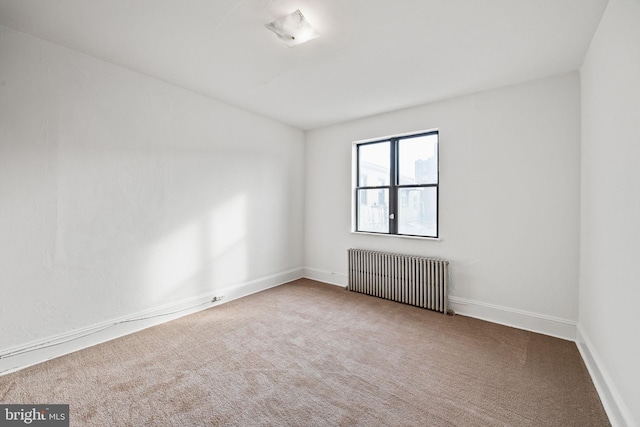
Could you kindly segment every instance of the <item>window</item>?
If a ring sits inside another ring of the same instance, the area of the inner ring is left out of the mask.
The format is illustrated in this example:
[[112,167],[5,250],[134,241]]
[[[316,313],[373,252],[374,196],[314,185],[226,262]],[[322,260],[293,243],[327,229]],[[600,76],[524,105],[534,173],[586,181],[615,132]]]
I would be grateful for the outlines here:
[[438,238],[438,201],[439,193],[438,148],[439,135],[437,130],[415,134],[399,136],[372,141],[354,143],[355,168],[354,175],[354,194],[355,206],[354,231],[359,232]]

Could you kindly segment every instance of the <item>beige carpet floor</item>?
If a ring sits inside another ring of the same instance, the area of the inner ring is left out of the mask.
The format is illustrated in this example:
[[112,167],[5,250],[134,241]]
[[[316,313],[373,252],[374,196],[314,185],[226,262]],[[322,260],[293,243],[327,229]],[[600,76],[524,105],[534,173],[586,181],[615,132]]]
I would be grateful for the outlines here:
[[461,316],[448,316],[347,291],[333,286],[303,279],[50,361],[0,377],[0,403],[69,403],[72,426],[535,426],[604,426],[609,424],[591,380],[574,343]]

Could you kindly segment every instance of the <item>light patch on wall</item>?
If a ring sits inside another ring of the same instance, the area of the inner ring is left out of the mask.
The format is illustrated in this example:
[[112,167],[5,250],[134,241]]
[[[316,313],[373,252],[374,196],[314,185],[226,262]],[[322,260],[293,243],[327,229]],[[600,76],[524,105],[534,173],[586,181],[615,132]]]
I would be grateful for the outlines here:
[[152,292],[155,296],[162,296],[199,273],[203,265],[201,240],[199,227],[197,221],[181,227],[164,238],[150,249],[147,266],[148,282],[153,284]]
[[238,195],[215,210],[211,216],[210,225],[211,232],[209,236],[209,243],[212,250],[212,255],[216,258],[226,253],[246,238],[246,197],[243,195]]
[[219,289],[226,286],[243,282],[248,276],[247,246],[246,241],[247,231],[246,227],[247,205],[246,195],[242,194],[233,197],[208,213],[199,217],[168,234],[150,248],[145,271],[146,282],[152,285],[145,297],[154,301],[164,301],[168,295],[176,297],[192,293],[203,294],[214,290],[213,283]]
[[246,223],[247,217],[247,197],[243,194],[235,196],[215,210],[212,214],[209,221],[209,233],[207,237],[207,246],[211,248],[212,262],[211,278],[213,283],[220,283],[226,285],[236,284],[245,281],[249,276],[248,271],[249,265],[247,257],[248,252],[246,239],[247,235]]

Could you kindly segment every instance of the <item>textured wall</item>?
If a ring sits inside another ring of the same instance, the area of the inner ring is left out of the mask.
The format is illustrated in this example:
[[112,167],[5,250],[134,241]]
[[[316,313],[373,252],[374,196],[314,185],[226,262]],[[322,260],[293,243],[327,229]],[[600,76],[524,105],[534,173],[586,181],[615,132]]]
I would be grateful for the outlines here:
[[226,287],[302,267],[304,134],[298,130],[70,50],[0,27],[0,269],[0,350]]

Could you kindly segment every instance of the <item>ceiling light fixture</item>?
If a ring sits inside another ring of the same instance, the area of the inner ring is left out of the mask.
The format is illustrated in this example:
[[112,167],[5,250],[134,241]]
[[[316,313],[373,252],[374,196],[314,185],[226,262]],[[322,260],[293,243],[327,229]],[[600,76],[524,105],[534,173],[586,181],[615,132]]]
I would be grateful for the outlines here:
[[313,28],[305,18],[299,9],[292,13],[270,23],[265,25],[265,27],[274,32],[288,47],[292,47],[301,44],[318,37],[319,33]]

